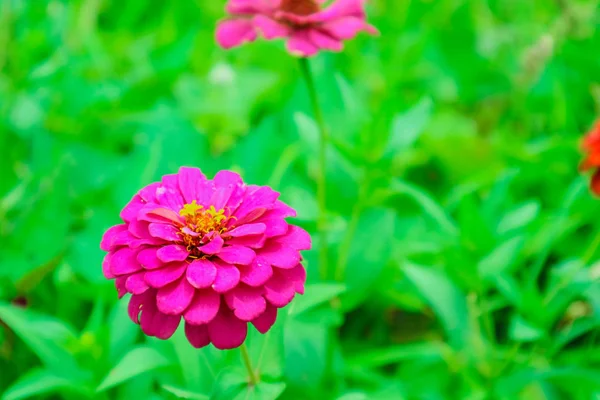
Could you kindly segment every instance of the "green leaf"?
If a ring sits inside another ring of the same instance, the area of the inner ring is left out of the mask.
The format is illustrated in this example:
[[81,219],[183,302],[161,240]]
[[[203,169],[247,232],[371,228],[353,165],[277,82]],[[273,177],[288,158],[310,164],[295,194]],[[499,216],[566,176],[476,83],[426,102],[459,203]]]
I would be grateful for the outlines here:
[[454,221],[450,218],[446,212],[433,198],[420,188],[405,182],[398,179],[395,179],[392,183],[391,187],[395,194],[403,194],[413,199],[422,209],[425,216],[429,218],[438,225],[442,232],[453,238],[457,236],[459,231]]
[[402,265],[402,270],[415,287],[420,295],[432,308],[436,316],[438,317],[446,332],[453,342],[460,346],[466,344],[467,335],[469,331],[469,317],[467,305],[464,294],[441,272],[435,269],[409,263]]
[[246,390],[236,396],[234,400],[274,400],[278,399],[285,389],[287,384],[283,383],[277,383],[259,382],[258,384],[253,386],[249,384],[246,388]]
[[138,347],[128,352],[109,373],[104,379],[97,389],[98,392],[104,391],[115,386],[123,383],[135,377],[152,371],[170,364],[169,360],[155,349],[148,347]]
[[492,278],[499,275],[502,275],[510,271],[510,269],[517,261],[519,254],[525,243],[525,238],[522,236],[517,236],[506,241],[496,248],[489,254],[480,261],[477,267],[480,276],[485,279]]
[[499,222],[497,228],[497,233],[502,235],[514,230],[520,229],[528,225],[538,217],[540,210],[540,204],[536,201],[530,201],[521,205],[512,211],[506,214]]
[[230,367],[222,369],[219,374],[214,385],[213,392],[210,398],[213,400],[229,400],[236,399],[241,394],[245,394],[248,383],[247,371],[246,371],[239,367]]
[[68,350],[68,344],[77,341],[76,337],[74,333],[64,322],[49,316],[39,314],[29,310],[25,310],[0,302],[0,320],[4,321],[31,349],[42,361],[49,369],[63,376],[70,376],[74,379],[81,379],[81,374],[79,368],[75,360]]
[[443,350],[442,345],[434,342],[419,342],[387,347],[378,349],[372,349],[353,354],[346,359],[346,363],[350,366],[357,366],[367,368],[375,368],[398,363],[404,361],[411,360],[442,359],[443,355]]
[[180,399],[203,400],[208,400],[210,396],[202,394],[183,389],[170,385],[161,385],[162,389],[172,394]]
[[535,341],[539,339],[544,336],[544,331],[534,326],[524,319],[518,315],[515,315],[511,320],[509,328],[509,334],[512,340],[519,342],[530,342]]
[[335,283],[313,283],[311,284],[307,284],[305,288],[305,295],[296,298],[292,304],[290,311],[290,315],[297,315],[302,313],[326,302],[345,292],[346,290],[346,285]]
[[1,400],[18,400],[60,392],[66,390],[72,393],[77,393],[78,397],[93,398],[92,393],[77,382],[67,378],[58,376],[51,371],[40,369],[34,369],[24,375],[5,391]]
[[409,110],[402,114],[396,115],[392,123],[391,133],[388,142],[384,151],[384,157],[391,157],[396,154],[406,150],[413,146],[419,136],[423,131],[431,116],[433,109],[433,104],[431,98],[423,98]]

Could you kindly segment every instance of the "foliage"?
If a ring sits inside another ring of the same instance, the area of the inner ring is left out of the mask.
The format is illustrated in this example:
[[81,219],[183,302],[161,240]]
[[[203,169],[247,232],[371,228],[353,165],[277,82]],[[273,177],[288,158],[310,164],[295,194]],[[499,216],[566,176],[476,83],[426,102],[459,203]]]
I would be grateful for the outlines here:
[[189,1],[159,2],[98,0],[1,1],[0,9],[0,391],[4,400],[57,397],[68,399],[360,399],[591,399],[600,397],[600,228],[598,205],[578,173],[578,141],[600,110],[600,17],[598,0],[509,2],[494,0],[374,0],[368,11],[381,36],[348,42],[344,53],[319,55],[312,63],[333,142],[328,155],[329,280],[319,280],[316,251],[306,254],[309,282],[305,293],[265,337],[253,331],[248,344],[262,383],[249,387],[238,351],[192,350],[180,331],[168,342],[144,338],[127,317],[125,302],[117,302],[113,285],[102,277],[99,243],[103,231],[118,221],[118,212],[138,188],[183,165],[199,166],[209,177],[222,168],[240,171],[246,182],[271,185],[298,211],[300,224],[314,234],[316,213],[317,133],[297,64],[278,42],[252,44],[230,53],[217,48],[212,37],[215,21],[222,16],[223,2]]

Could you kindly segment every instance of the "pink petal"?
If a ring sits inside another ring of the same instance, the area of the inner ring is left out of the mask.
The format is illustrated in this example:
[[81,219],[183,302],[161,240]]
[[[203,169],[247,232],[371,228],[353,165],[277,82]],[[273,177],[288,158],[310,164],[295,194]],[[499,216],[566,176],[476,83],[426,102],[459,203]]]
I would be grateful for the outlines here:
[[145,303],[150,303],[154,304],[155,290],[149,290],[142,294],[136,294],[132,295],[128,305],[128,313],[130,318],[134,323],[139,324],[139,314],[142,308]]
[[265,311],[258,317],[251,321],[252,323],[259,332],[265,334],[272,326],[275,323],[277,315],[277,308],[268,304]]
[[189,255],[189,251],[184,246],[180,245],[170,245],[159,248],[157,252],[157,257],[161,260],[165,262],[179,261],[183,261],[187,259]]
[[225,299],[227,304],[237,318],[243,321],[250,321],[256,318],[265,311],[266,306],[266,302],[262,295],[263,289],[239,286],[225,294]]
[[103,274],[106,279],[111,279],[115,278],[115,275],[111,272],[110,267],[110,263],[111,265],[110,259],[112,255],[112,253],[107,253],[103,259],[102,264],[102,268]]
[[100,248],[104,251],[110,251],[113,249],[115,240],[119,234],[127,230],[127,224],[121,224],[113,226],[106,231],[103,236],[100,244]]
[[165,265],[165,263],[157,257],[157,252],[158,248],[154,247],[150,247],[142,250],[137,254],[137,261],[141,264],[143,268],[148,269],[155,269],[161,267]]
[[181,314],[191,304],[195,289],[188,283],[187,279],[183,278],[178,281],[159,289],[157,295],[157,306],[160,311],[166,314],[175,315]]
[[314,22],[325,22],[332,19],[337,19],[341,17],[352,16],[364,20],[365,16],[364,4],[366,0],[336,0],[330,4],[330,6],[316,14],[312,15]]
[[128,277],[129,276],[122,276],[116,277],[115,282],[115,286],[117,290],[118,296],[119,300],[120,299],[127,293],[127,290],[125,284]]
[[274,274],[270,280],[264,285],[265,291],[265,298],[273,305],[277,307],[283,307],[289,303],[293,298],[295,294],[295,287],[294,283],[278,274]]
[[206,346],[210,343],[210,339],[208,333],[208,329],[206,325],[202,325],[198,326],[187,323],[185,325],[185,334],[188,340],[193,347],[197,348],[201,348]]
[[227,243],[232,246],[237,246],[248,247],[254,249],[259,249],[263,247],[266,241],[267,237],[263,234],[253,235],[231,238],[227,240]]
[[294,32],[290,38],[287,43],[287,49],[291,54],[303,57],[309,57],[314,55],[318,53],[319,48],[311,41],[308,33],[308,29],[302,29]]
[[245,15],[257,13],[263,13],[268,12],[274,8],[274,2],[271,0],[262,1],[250,0],[229,0],[225,7],[226,12],[229,14],[245,14]]
[[247,224],[239,226],[232,230],[226,233],[232,237],[241,237],[249,235],[254,235],[263,234],[267,228],[264,223],[255,223],[251,224]]
[[283,235],[289,230],[289,225],[283,218],[263,219],[261,217],[261,222],[265,223],[267,227],[265,234],[266,238],[273,237]]
[[186,273],[187,279],[191,285],[197,288],[206,288],[211,286],[215,280],[217,273],[217,268],[214,263],[206,259],[196,259],[187,267],[187,271]]
[[283,24],[281,24],[275,20],[264,15],[259,15],[254,16],[253,22],[256,27],[261,32],[265,39],[269,40],[288,36],[290,33],[290,28]]
[[124,221],[129,222],[137,218],[139,211],[143,208],[146,203],[140,195],[136,194],[132,199],[123,209],[120,214],[120,216]]
[[151,238],[151,237],[148,230],[149,222],[141,220],[134,220],[129,223],[128,228],[129,232],[134,236],[138,238]]
[[151,222],[166,223],[170,223],[176,226],[181,226],[184,224],[182,222],[183,218],[177,213],[173,210],[161,207],[157,207],[153,205],[142,211],[141,210],[139,218],[143,220]]
[[223,247],[224,241],[221,236],[216,235],[209,243],[208,243],[202,246],[197,247],[201,252],[205,254],[212,255],[219,253]]
[[127,248],[122,248],[111,254],[113,255],[110,258],[110,270],[113,275],[117,276],[121,275],[130,274],[138,271],[142,268],[136,258],[137,254],[134,250]]
[[261,187],[254,188],[252,192],[247,191],[247,197],[241,204],[233,214],[238,219],[233,219],[235,225],[239,226],[251,222],[262,215],[273,206],[279,195],[279,194],[268,187],[263,186]]
[[146,300],[142,305],[140,323],[142,330],[145,334],[165,340],[171,337],[176,330],[180,322],[181,317],[178,315],[173,315],[175,316],[165,314],[157,310],[155,299],[154,298]]
[[269,241],[259,253],[267,262],[274,266],[282,268],[293,268],[299,263],[301,259],[298,251],[283,245],[275,241]]
[[145,272],[140,272],[131,275],[127,278],[125,282],[125,286],[128,292],[135,294],[140,294],[145,292],[149,287],[144,278]]
[[181,241],[180,230],[174,226],[169,224],[157,223],[149,223],[148,230],[151,236],[173,242]]
[[256,287],[261,286],[270,279],[273,273],[273,270],[270,264],[261,256],[257,256],[249,266],[245,266],[240,269],[240,281],[250,286]]
[[207,180],[206,176],[203,174],[199,168],[181,167],[178,174],[178,181],[179,187],[184,199],[185,203],[188,204],[192,203],[194,200],[198,201],[199,195],[197,191],[198,186],[198,182]]
[[222,263],[217,264],[217,275],[215,281],[212,286],[215,291],[219,293],[223,293],[228,291],[235,287],[239,283],[240,277],[240,271],[235,266]]
[[217,315],[208,325],[208,331],[210,339],[214,346],[219,349],[232,349],[240,346],[245,340],[247,333],[247,323],[236,318],[231,311],[226,308],[228,307],[221,307],[220,311]]
[[156,198],[156,189],[161,185],[160,182],[155,182],[153,183],[148,185],[143,188],[139,191],[138,190],[138,194],[146,203],[155,202]]
[[151,286],[155,288],[161,288],[177,280],[182,277],[188,266],[186,262],[177,262],[173,263],[167,264],[162,268],[147,271],[145,275],[145,281]]
[[369,25],[361,18],[349,16],[333,20],[329,22],[326,22],[320,26],[320,30],[326,33],[332,37],[341,40],[346,40],[354,38],[360,31],[367,31],[371,33],[375,33],[373,28]]
[[224,247],[217,255],[220,259],[227,263],[232,264],[238,264],[247,265],[251,263],[254,259],[256,254],[252,249],[246,247],[233,245],[233,246]]
[[308,31],[310,41],[314,44],[321,49],[325,49],[333,51],[341,51],[343,47],[341,40],[333,37],[328,34],[317,29],[312,29]]
[[184,313],[184,318],[188,323],[196,325],[205,324],[213,320],[219,311],[221,295],[210,289],[205,290],[200,290],[196,292],[190,305]]
[[241,45],[245,42],[251,42],[255,40],[257,36],[251,21],[244,19],[231,19],[220,22],[216,31],[216,39],[220,46],[226,49]]
[[291,248],[295,250],[309,250],[311,247],[311,239],[309,234],[305,230],[301,228],[296,226],[290,225],[286,234],[278,237],[274,239],[274,241],[281,244]]
[[[236,208],[240,201],[245,190],[243,182],[239,174],[230,171],[224,170],[218,172],[213,179],[215,186],[215,191],[212,196],[210,202],[217,210],[224,209],[227,204],[232,208]],[[230,199],[236,192],[234,204],[229,205]]]
[[296,292],[300,294],[304,294],[304,286],[306,279],[306,271],[302,264],[298,264],[297,266],[291,269],[278,269],[278,273],[293,283]]
[[164,175],[163,178],[163,184],[165,180],[169,183],[166,185],[164,184],[156,189],[156,199],[157,203],[166,207],[172,210],[182,210],[184,203],[183,196],[179,190],[176,175]]

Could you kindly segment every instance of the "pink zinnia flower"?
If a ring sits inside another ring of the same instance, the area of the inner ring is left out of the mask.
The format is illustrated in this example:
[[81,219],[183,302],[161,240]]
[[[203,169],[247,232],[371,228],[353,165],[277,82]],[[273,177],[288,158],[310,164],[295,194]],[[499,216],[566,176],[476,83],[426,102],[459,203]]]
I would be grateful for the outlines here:
[[366,22],[364,7],[365,0],[333,0],[325,7],[326,0],[229,0],[226,6],[226,10],[230,17],[219,23],[216,34],[217,41],[223,48],[231,48],[246,42],[254,41],[259,33],[267,39],[288,38],[287,47],[289,52],[305,57],[315,55],[320,49],[336,51],[341,51],[343,47],[343,40],[353,39],[359,32],[364,31],[373,34],[378,34],[376,28]]
[[286,306],[297,293],[303,294],[306,276],[299,251],[311,248],[310,236],[302,229],[287,223],[284,218],[294,216],[296,211],[277,199],[279,194],[266,186],[245,185],[238,174],[222,170],[211,180],[207,179],[198,168],[183,168],[177,174],[164,176],[161,182],[152,183],[139,191],[121,212],[122,224],[111,227],[104,235],[100,248],[108,252],[103,263],[103,273],[109,279],[114,279],[119,297],[132,292],[128,315],[147,335],[167,339],[174,333],[183,316],[186,336],[193,346],[199,348],[211,343],[220,350],[239,347],[246,338],[248,321],[261,333],[267,332],[276,320],[277,309]]

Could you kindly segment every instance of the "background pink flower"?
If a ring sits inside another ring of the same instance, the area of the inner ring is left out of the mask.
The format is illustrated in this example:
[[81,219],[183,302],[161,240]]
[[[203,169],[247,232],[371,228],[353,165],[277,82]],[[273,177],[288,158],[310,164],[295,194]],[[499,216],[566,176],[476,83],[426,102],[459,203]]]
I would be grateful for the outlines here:
[[354,38],[360,31],[365,31],[371,34],[377,34],[378,30],[366,22],[366,15],[364,9],[364,0],[336,0],[325,6],[325,0],[229,0],[226,6],[226,10],[230,17],[220,22],[216,32],[216,38],[221,47],[228,48],[238,46],[245,42],[254,41],[259,33],[266,39],[287,38],[287,48],[291,53],[306,57],[314,55],[320,50],[342,51],[343,41]]
[[296,293],[303,293],[306,276],[299,251],[309,249],[312,241],[306,231],[285,222],[286,217],[295,216],[295,211],[277,199],[279,195],[268,187],[245,185],[238,174],[222,170],[211,180],[207,179],[198,168],[184,168],[177,174],[164,176],[161,182],[150,184],[139,191],[121,212],[122,224],[111,227],[104,235],[100,248],[108,252],[103,263],[103,272],[107,279],[114,279],[120,297],[127,293],[133,293],[128,307],[130,317],[148,335],[167,340],[174,332],[184,318],[186,336],[192,345],[199,348],[212,343],[219,349],[230,349],[241,345],[246,338],[248,321],[264,334],[275,322],[278,309],[288,304]]

